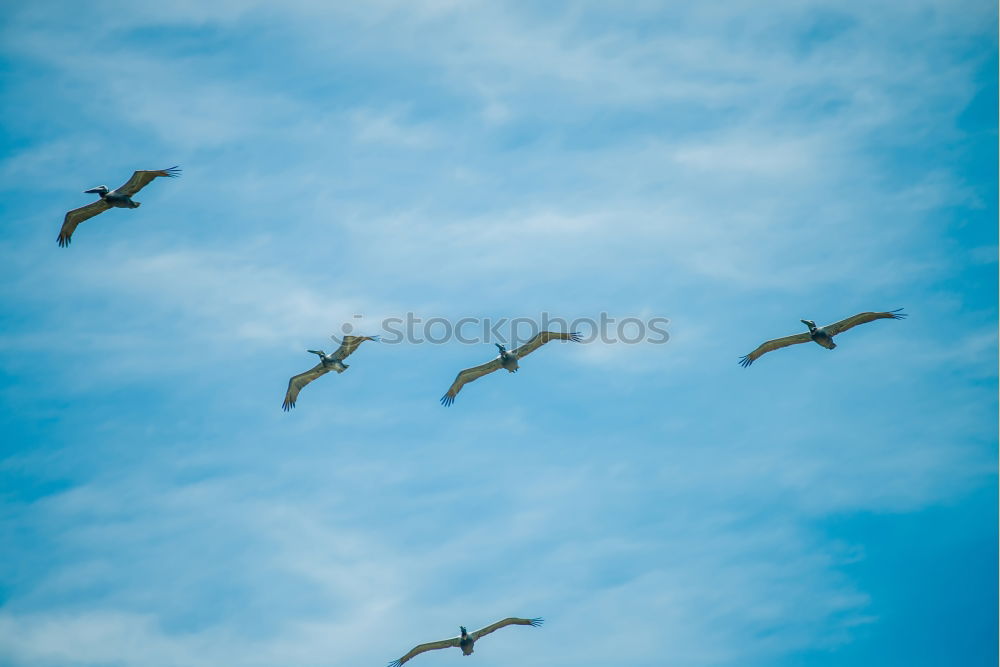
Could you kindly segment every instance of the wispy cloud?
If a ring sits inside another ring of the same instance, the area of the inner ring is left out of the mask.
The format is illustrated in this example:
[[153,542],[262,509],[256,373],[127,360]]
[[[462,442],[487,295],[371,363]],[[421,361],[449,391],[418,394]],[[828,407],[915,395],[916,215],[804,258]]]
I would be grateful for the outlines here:
[[[985,142],[961,116],[995,81],[980,74],[995,53],[995,7],[982,3],[801,3],[606,7],[390,0],[356,4],[173,1],[137,12],[114,3],[18,6],[8,14],[2,49],[14,75],[2,99],[9,139],[0,169],[4,184],[2,424],[12,435],[3,459],[0,660],[23,665],[383,664],[419,643],[510,614],[545,615],[546,627],[492,636],[476,652],[477,664],[773,665],[801,651],[841,648],[882,621],[874,595],[846,566],[866,558],[864,537],[844,540],[817,527],[828,517],[917,513],[995,483],[995,367],[995,181],[969,166]],[[447,411],[435,402],[459,369],[493,357],[490,347],[370,345],[358,351],[349,372],[310,384],[292,414],[278,408],[287,382],[345,321],[364,327],[408,311],[428,316],[669,317],[670,343],[658,346],[560,345],[528,357],[518,374],[494,374],[470,385]],[[58,224],[85,187],[178,162],[184,177],[144,189],[141,210],[109,212],[82,225],[67,252],[54,246]],[[811,345],[782,350],[744,371],[735,361],[766,338],[800,331],[798,317],[835,320],[854,312],[904,306],[911,319],[853,330],[833,353]]]

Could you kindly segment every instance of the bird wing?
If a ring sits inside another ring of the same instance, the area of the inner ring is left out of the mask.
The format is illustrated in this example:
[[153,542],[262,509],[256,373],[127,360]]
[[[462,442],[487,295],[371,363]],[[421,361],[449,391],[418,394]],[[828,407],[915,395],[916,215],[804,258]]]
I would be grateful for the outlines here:
[[299,374],[290,378],[288,387],[282,408],[285,412],[294,407],[300,390],[309,383],[331,370],[321,362],[308,371]]
[[529,625],[534,627],[538,627],[544,622],[542,618],[536,618],[530,619],[510,617],[487,626],[472,633],[471,636],[474,641],[503,627],[510,625]]
[[512,351],[515,356],[520,359],[532,352],[542,345],[552,340],[570,340],[576,342],[581,342],[580,334],[576,332],[568,333],[545,331],[547,332],[541,332],[525,343]]
[[175,166],[162,170],[141,170],[135,171],[130,179],[122,186],[115,191],[120,194],[131,196],[137,193],[144,187],[153,180],[158,177],[177,177],[180,172],[179,167]]
[[747,367],[764,354],[771,351],[795,344],[810,342],[812,336],[807,332],[802,333],[768,341],[762,344],[752,352],[740,358],[740,363],[743,367]]
[[389,663],[388,667],[399,667],[410,659],[419,654],[427,651],[453,647],[459,647],[460,643],[460,637],[455,637],[450,639],[427,643],[416,646],[402,657]]
[[458,375],[445,395],[440,399],[442,404],[449,407],[454,401],[456,396],[464,385],[501,368],[501,362],[499,356],[491,361],[478,366],[462,370]]
[[57,239],[59,246],[66,247],[71,243],[71,236],[78,225],[84,221],[101,213],[109,209],[110,205],[102,198],[87,205],[70,211],[66,213],[63,224]]
[[904,319],[907,315],[901,312],[902,308],[886,312],[864,312],[823,327],[826,332],[831,336],[836,335],[858,325],[870,322],[879,319]]
[[331,356],[336,359],[342,360],[346,358],[351,354],[365,341],[378,341],[380,336],[357,336],[345,335],[343,338],[339,348]]

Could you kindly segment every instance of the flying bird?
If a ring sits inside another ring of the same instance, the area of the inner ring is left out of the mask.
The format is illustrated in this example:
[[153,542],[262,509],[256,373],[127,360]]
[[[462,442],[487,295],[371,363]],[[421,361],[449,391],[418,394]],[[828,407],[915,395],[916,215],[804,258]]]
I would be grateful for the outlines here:
[[743,367],[747,367],[760,357],[768,352],[788,346],[812,341],[830,350],[834,349],[836,345],[833,341],[833,337],[858,325],[870,322],[879,319],[902,319],[906,317],[901,308],[887,312],[867,312],[861,313],[824,327],[817,327],[813,320],[799,320],[810,329],[806,332],[764,342],[750,354],[741,357],[740,363]]
[[310,370],[290,378],[282,408],[285,412],[294,407],[300,390],[314,380],[332,370],[342,374],[349,366],[343,363],[344,359],[354,352],[363,341],[378,341],[380,336],[356,336],[346,335],[338,349],[334,353],[327,355],[321,350],[307,350],[320,357],[320,362]]
[[474,651],[473,644],[482,637],[508,625],[529,625],[533,627],[539,627],[543,622],[542,618],[529,619],[512,617],[496,622],[470,634],[464,626],[460,626],[460,635],[453,638],[419,645],[415,647],[402,657],[389,663],[388,667],[399,667],[417,655],[427,651],[453,647],[461,648],[463,655],[471,655]]
[[518,371],[518,361],[551,340],[570,340],[576,342],[582,341],[578,333],[541,332],[535,336],[523,345],[509,352],[502,344],[494,343],[499,350],[499,355],[491,361],[481,365],[463,370],[459,373],[449,389],[440,400],[443,405],[450,406],[461,389],[464,385],[501,368],[505,369],[512,373]]
[[114,190],[109,190],[105,184],[85,191],[85,193],[97,193],[101,198],[87,205],[68,212],[65,216],[63,224],[57,240],[60,247],[67,247],[70,243],[73,232],[79,224],[113,207],[124,208],[138,208],[140,203],[134,201],[130,198],[157,177],[177,177],[181,170],[176,166],[161,170],[145,170],[135,171],[127,183]]

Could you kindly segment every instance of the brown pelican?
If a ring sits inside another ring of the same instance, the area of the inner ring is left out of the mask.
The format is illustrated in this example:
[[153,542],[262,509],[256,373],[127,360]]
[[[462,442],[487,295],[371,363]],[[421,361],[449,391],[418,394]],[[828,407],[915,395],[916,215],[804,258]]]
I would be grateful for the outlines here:
[[99,193],[100,199],[87,205],[68,212],[65,217],[58,239],[58,244],[63,248],[70,244],[72,234],[79,224],[113,207],[126,208],[138,208],[141,204],[130,199],[156,177],[177,177],[181,169],[175,166],[162,170],[145,170],[135,171],[129,181],[119,188],[109,191],[107,187],[103,185],[85,191],[85,193]]
[[450,406],[454,401],[456,396],[464,385],[503,367],[511,373],[518,371],[518,360],[529,354],[542,345],[554,339],[559,340],[569,340],[580,343],[580,337],[578,333],[541,332],[535,336],[523,345],[511,351],[507,350],[503,344],[495,343],[500,353],[496,358],[491,361],[476,367],[465,369],[460,372],[447,392],[440,400],[443,405]]
[[282,408],[285,412],[294,407],[300,390],[309,383],[332,370],[342,374],[349,366],[342,361],[355,351],[361,343],[367,340],[378,341],[380,336],[354,336],[346,335],[338,349],[332,355],[327,355],[321,350],[307,350],[320,357],[320,362],[310,370],[290,378],[288,387]]
[[768,341],[762,344],[751,353],[740,358],[740,363],[743,367],[747,367],[764,354],[771,351],[788,346],[812,341],[830,350],[834,349],[837,345],[832,341],[833,337],[858,325],[880,319],[903,319],[907,315],[900,312],[902,308],[887,312],[867,312],[861,313],[824,327],[817,327],[813,320],[799,320],[808,327],[809,331],[802,333]]
[[535,627],[540,626],[543,622],[542,618],[527,619],[523,618],[507,618],[487,626],[470,634],[464,626],[460,626],[460,636],[449,639],[419,645],[410,650],[406,655],[389,663],[388,667],[399,667],[418,654],[428,651],[452,647],[459,647],[466,656],[471,655],[474,651],[474,643],[484,636],[508,625],[529,625]]

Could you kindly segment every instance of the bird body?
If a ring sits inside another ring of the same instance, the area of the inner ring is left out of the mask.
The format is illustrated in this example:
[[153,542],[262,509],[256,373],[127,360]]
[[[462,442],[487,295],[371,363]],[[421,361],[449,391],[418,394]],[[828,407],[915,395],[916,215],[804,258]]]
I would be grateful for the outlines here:
[[117,190],[110,190],[104,185],[84,191],[86,193],[97,193],[110,207],[125,208],[137,208],[142,204],[132,200],[131,195]]
[[320,358],[321,365],[328,370],[332,370],[342,374],[349,366],[343,363],[341,359],[336,356],[336,354],[330,355],[325,354],[322,350],[308,350],[309,353],[317,354]]
[[442,405],[449,406],[454,402],[456,396],[464,385],[492,372],[503,368],[514,374],[519,368],[519,360],[551,340],[568,340],[579,343],[581,339],[578,333],[541,332],[524,344],[513,350],[507,350],[505,346],[498,343],[494,343],[499,350],[499,355],[487,363],[460,371],[450,388],[440,400]]
[[415,647],[402,657],[389,663],[388,667],[399,667],[417,655],[427,651],[453,647],[460,648],[464,656],[471,655],[474,651],[475,642],[498,629],[511,625],[526,625],[538,628],[544,622],[542,618],[522,618],[510,617],[484,627],[472,633],[468,633],[465,626],[460,626],[460,635],[449,639],[421,644]]
[[98,194],[101,199],[66,213],[63,224],[57,239],[59,245],[64,248],[70,244],[73,232],[79,224],[111,208],[125,208],[132,209],[137,208],[142,204],[132,200],[133,196],[154,179],[158,177],[175,177],[179,175],[180,169],[176,166],[161,170],[144,170],[136,171],[127,183],[114,190],[109,190],[106,185],[101,185],[84,192]]
[[882,312],[864,312],[823,327],[817,327],[813,320],[799,320],[809,328],[808,332],[793,335],[767,341],[759,346],[751,353],[742,357],[739,362],[743,367],[747,367],[764,354],[771,351],[792,345],[813,341],[823,347],[832,350],[837,347],[833,337],[858,325],[880,319],[904,319],[906,314],[899,312],[903,309],[897,309],[892,311]]
[[827,332],[825,328],[816,326],[814,321],[810,320],[799,320],[809,327],[809,334],[812,341],[815,342],[823,347],[831,350],[835,348],[836,346],[831,335]]
[[507,351],[504,345],[500,344],[495,344],[499,350],[499,357],[501,367],[514,374],[519,368],[517,355],[513,352]]
[[459,648],[463,651],[463,655],[471,655],[474,651],[474,646],[475,640],[467,633],[467,629],[463,626],[460,626]]
[[300,390],[315,379],[331,371],[342,373],[350,366],[343,363],[343,359],[353,353],[361,343],[367,340],[378,341],[380,336],[354,336],[346,335],[336,351],[328,355],[323,350],[306,350],[320,357],[320,362],[311,369],[290,378],[285,398],[282,405],[283,411],[288,411],[295,406]]

